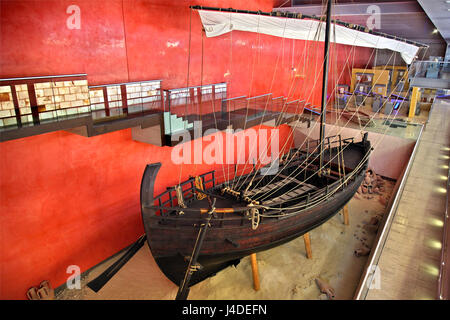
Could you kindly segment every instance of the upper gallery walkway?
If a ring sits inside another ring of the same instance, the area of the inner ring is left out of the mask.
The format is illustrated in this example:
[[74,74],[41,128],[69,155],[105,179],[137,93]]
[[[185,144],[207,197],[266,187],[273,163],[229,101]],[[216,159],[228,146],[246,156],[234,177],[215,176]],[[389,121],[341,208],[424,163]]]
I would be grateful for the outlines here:
[[447,264],[448,256],[446,249],[446,223],[448,219],[447,209],[448,203],[448,170],[450,150],[450,100],[436,99],[431,111],[428,124],[424,127],[411,168],[410,172],[406,179],[403,191],[400,199],[378,261],[378,285],[374,285],[360,298],[364,299],[434,299],[442,297],[448,289],[444,284],[448,282]]

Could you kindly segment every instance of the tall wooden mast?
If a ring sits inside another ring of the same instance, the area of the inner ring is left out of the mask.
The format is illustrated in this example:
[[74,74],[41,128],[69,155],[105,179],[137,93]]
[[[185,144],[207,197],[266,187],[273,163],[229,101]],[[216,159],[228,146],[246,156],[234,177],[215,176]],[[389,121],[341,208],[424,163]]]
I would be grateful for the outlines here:
[[324,51],[323,74],[322,97],[321,109],[320,126],[320,157],[319,159],[320,163],[319,170],[319,174],[322,174],[324,145],[325,133],[326,110],[327,96],[328,69],[328,64],[330,41],[331,18],[332,0],[328,0],[327,7],[327,18],[326,25],[325,42]]

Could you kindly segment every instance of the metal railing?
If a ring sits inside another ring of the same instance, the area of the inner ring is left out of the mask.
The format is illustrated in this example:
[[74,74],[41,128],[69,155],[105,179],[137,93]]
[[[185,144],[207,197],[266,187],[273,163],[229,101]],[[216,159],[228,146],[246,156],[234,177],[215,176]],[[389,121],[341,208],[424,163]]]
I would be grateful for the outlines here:
[[32,77],[27,77],[0,79],[0,128],[19,128],[23,126],[30,126],[50,122],[59,121],[82,115],[88,115],[91,111],[87,86],[87,74],[72,74],[70,75],[63,75]]
[[204,85],[170,89],[164,89],[164,111],[181,116],[193,115],[195,114],[199,115],[207,113],[215,112],[220,110],[220,101],[227,98],[227,83],[217,83],[215,84],[210,84]]
[[415,61],[411,66],[408,75],[410,79],[416,78],[416,77],[420,78],[441,79],[450,79],[450,62],[438,61]]
[[82,117],[90,117],[95,122],[144,114],[153,110],[162,110],[162,99],[160,89],[161,80],[154,80],[135,82],[88,86],[87,74],[65,75],[0,79],[0,128],[6,130],[20,128],[26,126],[36,126],[41,124],[62,121]]
[[124,83],[89,86],[90,97],[92,113],[92,117],[95,122],[102,121],[108,121],[113,119],[146,114],[152,111],[163,111],[161,88],[161,80],[147,80],[149,81],[132,82]]
[[245,109],[247,105],[247,97],[245,96],[237,96],[239,97],[235,97],[224,99],[223,99],[221,103],[222,107],[221,112],[222,110],[222,114],[225,118],[226,114],[228,114],[234,111],[242,109]]

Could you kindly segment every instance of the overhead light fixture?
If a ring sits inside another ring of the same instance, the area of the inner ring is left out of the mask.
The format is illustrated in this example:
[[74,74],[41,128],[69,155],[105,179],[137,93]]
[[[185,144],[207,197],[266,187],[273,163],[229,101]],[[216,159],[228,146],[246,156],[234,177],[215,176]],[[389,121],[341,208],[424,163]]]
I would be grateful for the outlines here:
[[435,28],[432,32],[433,34],[437,34],[438,33],[438,29]]

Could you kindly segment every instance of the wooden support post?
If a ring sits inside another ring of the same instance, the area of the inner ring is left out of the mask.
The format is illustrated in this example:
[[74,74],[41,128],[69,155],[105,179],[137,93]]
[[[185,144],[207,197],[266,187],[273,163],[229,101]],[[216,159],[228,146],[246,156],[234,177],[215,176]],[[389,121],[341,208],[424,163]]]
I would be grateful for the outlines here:
[[105,107],[105,116],[109,117],[110,115],[109,101],[108,100],[107,88],[105,85],[102,89],[103,94],[103,98]]
[[123,85],[120,85],[121,94],[122,102],[122,108],[123,114],[128,114],[128,104],[127,89],[125,84],[121,84]]
[[38,125],[40,124],[39,111],[38,107],[36,94],[35,90],[34,83],[28,83],[27,86],[30,103],[32,115],[33,123],[34,125]]
[[345,205],[343,209],[342,210],[343,215],[344,219],[344,223],[345,225],[349,225],[349,218],[348,209],[348,205]]
[[251,257],[251,263],[253,279],[254,286],[254,290],[256,291],[260,290],[260,285],[258,269],[257,261],[256,257],[256,253],[252,253],[250,257]]
[[17,96],[16,89],[15,85],[10,85],[11,94],[13,99],[14,108],[16,119],[17,125],[19,128],[22,127],[21,114]]
[[305,233],[303,236],[305,245],[306,253],[307,258],[310,259],[312,258],[312,254],[310,238],[309,233]]
[[412,95],[411,96],[411,100],[410,105],[408,118],[414,118],[416,110],[417,102],[419,101],[420,97],[420,92],[418,87],[413,87]]

